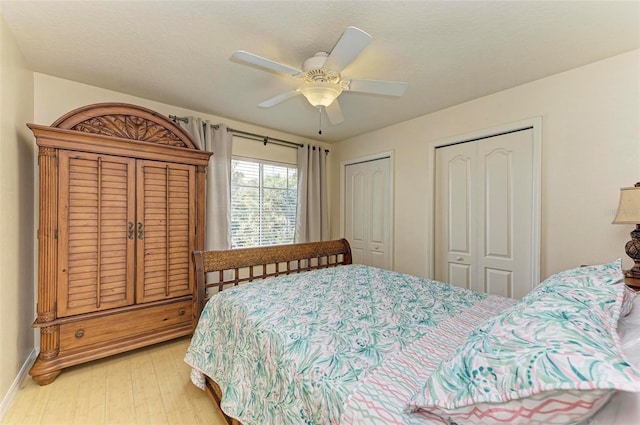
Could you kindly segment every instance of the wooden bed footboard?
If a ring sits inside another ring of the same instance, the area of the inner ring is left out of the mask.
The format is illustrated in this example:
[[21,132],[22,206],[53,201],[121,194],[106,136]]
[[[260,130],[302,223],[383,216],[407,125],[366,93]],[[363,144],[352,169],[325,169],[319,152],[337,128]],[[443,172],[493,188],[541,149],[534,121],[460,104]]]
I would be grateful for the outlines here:
[[[216,251],[193,251],[195,265],[197,289],[196,313],[198,318],[209,296],[229,287],[236,286],[243,283],[275,276],[301,272],[353,263],[349,244],[346,239],[328,241],[274,246]],[[220,387],[211,379],[207,377],[206,384],[206,390],[219,409],[220,408],[221,394]],[[228,416],[220,409],[222,413],[229,425],[242,425],[239,421]]]

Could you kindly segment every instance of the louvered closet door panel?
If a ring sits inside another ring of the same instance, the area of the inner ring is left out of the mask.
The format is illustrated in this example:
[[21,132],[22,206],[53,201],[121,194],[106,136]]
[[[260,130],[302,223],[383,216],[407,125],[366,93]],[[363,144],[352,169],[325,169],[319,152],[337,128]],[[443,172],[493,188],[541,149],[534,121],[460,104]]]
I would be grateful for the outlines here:
[[129,305],[134,303],[134,257],[135,241],[132,233],[135,217],[135,160],[113,156],[61,151],[60,156],[59,228],[58,311],[60,317]]
[[136,296],[139,303],[191,294],[193,285],[191,274],[191,254],[195,245],[195,170],[193,166],[139,160],[137,172],[137,210],[138,222],[137,243],[138,267]]

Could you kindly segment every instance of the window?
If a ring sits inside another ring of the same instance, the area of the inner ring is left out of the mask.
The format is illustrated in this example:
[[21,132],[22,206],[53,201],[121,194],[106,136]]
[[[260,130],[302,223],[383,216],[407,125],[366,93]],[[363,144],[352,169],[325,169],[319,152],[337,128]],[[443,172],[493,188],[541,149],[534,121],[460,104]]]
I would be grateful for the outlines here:
[[293,243],[294,238],[296,215],[297,183],[297,167],[287,165],[270,163],[265,161],[242,159],[232,159],[231,195],[231,228],[232,248],[240,248]]

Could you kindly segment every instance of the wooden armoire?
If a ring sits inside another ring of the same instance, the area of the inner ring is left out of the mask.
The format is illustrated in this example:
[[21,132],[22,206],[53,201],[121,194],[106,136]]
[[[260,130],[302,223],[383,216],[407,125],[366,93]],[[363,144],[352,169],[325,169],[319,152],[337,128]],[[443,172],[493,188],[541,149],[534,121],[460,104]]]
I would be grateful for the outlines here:
[[194,330],[198,305],[192,251],[204,248],[205,198],[205,173],[211,153],[199,149],[185,132],[164,116],[143,107],[118,103],[102,103],[79,108],[61,117],[50,126],[27,124],[35,135],[39,151],[38,304],[35,325],[40,331],[40,353],[29,373],[38,384],[50,384],[63,368],[189,334]]

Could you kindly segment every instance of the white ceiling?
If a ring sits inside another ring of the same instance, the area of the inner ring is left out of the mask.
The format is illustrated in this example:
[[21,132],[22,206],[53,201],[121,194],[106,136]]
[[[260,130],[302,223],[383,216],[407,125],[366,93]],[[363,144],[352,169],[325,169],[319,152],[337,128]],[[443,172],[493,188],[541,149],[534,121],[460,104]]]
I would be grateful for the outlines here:
[[[554,1],[182,1],[1,1],[0,12],[28,63],[34,71],[190,109],[329,142],[341,140],[625,52],[640,48],[640,1],[614,2]],[[301,95],[270,109],[257,108],[257,103],[297,87],[300,80],[228,60],[235,50],[245,50],[297,68],[317,51],[330,51],[347,26],[356,26],[372,35],[373,41],[342,73],[345,78],[405,81],[410,85],[402,98],[346,93],[339,97],[346,121],[333,127],[323,123],[323,136],[318,136],[318,113]]]

